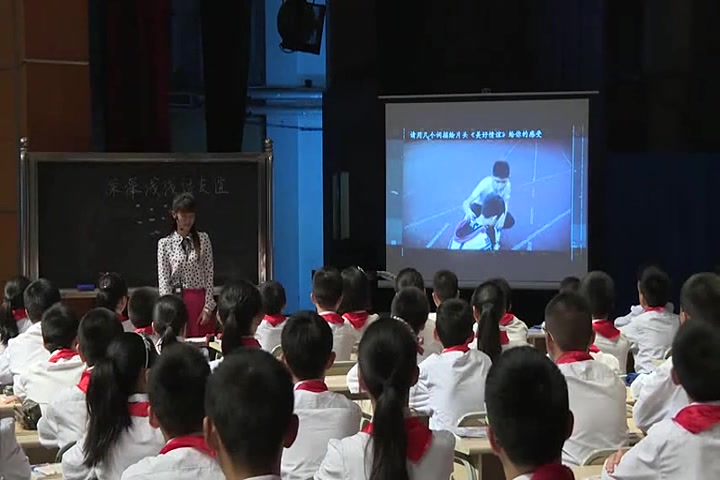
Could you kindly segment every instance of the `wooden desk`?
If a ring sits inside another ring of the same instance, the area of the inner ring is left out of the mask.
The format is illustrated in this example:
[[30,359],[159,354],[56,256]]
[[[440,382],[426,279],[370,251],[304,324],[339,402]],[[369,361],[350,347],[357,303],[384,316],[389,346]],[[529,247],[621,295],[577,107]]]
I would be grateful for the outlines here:
[[15,402],[7,404],[5,402],[7,397],[0,394],[0,418],[9,418],[14,417],[14,407],[19,403]]
[[52,464],[48,464],[36,465],[32,467],[31,480],[60,480],[63,478],[61,464],[54,463]]
[[636,399],[633,397],[632,392],[630,387],[626,387],[626,402],[627,404],[632,406],[636,403]]
[[352,400],[367,400],[368,396],[366,392],[355,393],[351,393],[347,385],[346,376],[344,375],[338,375],[334,376],[328,376],[325,378],[325,382],[329,390],[336,393],[343,395]]
[[45,448],[40,443],[37,431],[31,431],[23,429],[20,425],[16,423],[16,436],[18,443],[28,457],[29,461],[31,465],[50,463],[54,463],[58,452],[58,448]]
[[573,467],[572,469],[575,476],[576,480],[587,480],[596,478],[600,478],[602,474],[602,465],[594,465],[592,466],[585,466]]
[[501,480],[505,478],[503,468],[499,459],[494,453],[487,438],[457,438],[456,439],[455,453],[464,458],[477,469],[480,480]]
[[545,334],[541,329],[537,328],[532,328],[528,330],[527,342],[535,348],[544,353],[546,352],[546,345]]

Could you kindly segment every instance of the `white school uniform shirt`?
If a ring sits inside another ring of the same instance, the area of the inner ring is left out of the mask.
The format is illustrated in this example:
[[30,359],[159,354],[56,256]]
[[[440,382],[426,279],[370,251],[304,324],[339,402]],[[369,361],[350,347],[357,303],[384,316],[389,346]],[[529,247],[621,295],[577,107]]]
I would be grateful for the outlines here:
[[589,352],[593,359],[609,367],[615,374],[620,375],[620,366],[618,360],[612,355],[602,352]]
[[633,418],[637,427],[646,432],[654,425],[664,420],[674,417],[676,413],[690,403],[688,396],[682,387],[674,383],[671,376],[673,365],[672,358],[667,358],[655,371],[650,374],[639,375],[631,386],[631,391],[636,402],[633,408]]
[[[348,372],[346,376],[346,381],[348,388],[351,393],[359,393],[360,389],[358,369],[359,369],[357,362]],[[418,365],[424,361],[429,356],[424,352],[422,353],[418,352],[417,357],[417,361]],[[411,388],[410,395],[412,404],[413,393],[416,388],[422,383],[420,381],[416,386]]]
[[609,367],[595,360],[586,360],[563,363],[562,357],[557,360],[557,366],[566,378],[567,383],[570,409],[574,416],[574,426],[572,436],[564,443],[562,459],[565,465],[580,465],[587,455],[594,450],[611,448],[618,449],[626,445],[628,441],[628,435],[626,405],[626,387],[620,378]]
[[324,318],[328,323],[333,333],[333,351],[336,355],[336,361],[350,361],[354,344],[356,340],[356,335],[354,329],[350,323],[345,320],[338,314],[334,312],[320,312],[320,316]]
[[[98,480],[115,480],[120,478],[125,469],[147,457],[156,455],[161,450],[165,443],[160,431],[151,427],[147,416],[132,416],[130,428],[121,434],[115,444],[108,453],[107,459],[90,469],[83,464],[85,456],[84,447],[85,435],[63,455],[62,462],[63,475],[66,480],[86,480],[94,478]],[[146,394],[136,394],[128,397],[128,403],[147,402],[148,398]]]
[[672,419],[668,418],[655,425],[648,431],[647,436],[625,454],[620,463],[615,467],[614,474],[608,474],[604,467],[602,477],[606,480],[654,480],[658,479],[669,480],[715,480],[720,478],[720,423],[705,431],[694,434],[682,427]]
[[637,316],[627,325],[619,329],[630,343],[630,348],[635,360],[635,372],[640,373],[651,373],[657,366],[657,361],[662,361],[671,345],[679,326],[679,317],[674,314],[663,311],[648,311]]
[[40,322],[33,324],[23,333],[14,338],[10,339],[6,348],[2,355],[0,362],[0,383],[8,384],[13,383],[21,373],[23,373],[34,364],[44,362],[49,358],[50,354],[45,348],[43,342]]
[[219,464],[213,456],[192,447],[184,447],[175,449],[159,455],[146,457],[128,468],[122,473],[122,480],[226,480]]
[[419,342],[424,351],[423,354],[423,360],[434,354],[439,354],[442,352],[443,348],[442,344],[435,338],[436,320],[436,313],[430,313],[427,321],[424,327],[420,332],[418,336]]
[[281,344],[281,337],[282,331],[286,323],[287,318],[282,314],[283,320],[275,326],[269,321],[267,316],[263,319],[256,330],[255,337],[260,344],[262,349],[266,351],[271,352],[278,346]]
[[332,439],[340,439],[357,434],[360,428],[362,413],[359,406],[344,396],[328,391],[315,392],[303,390],[305,385],[318,383],[324,385],[321,381],[311,381],[309,382],[299,382],[295,387],[295,413],[299,418],[299,429],[297,438],[291,447],[283,450],[281,471],[283,480],[305,480],[311,478],[319,468],[327,450],[328,442]]
[[30,399],[38,403],[44,415],[50,402],[57,397],[57,393],[77,384],[87,367],[76,352],[72,358],[57,358],[58,350],[45,362],[34,364],[24,373],[19,376],[14,388],[14,394],[22,400]]
[[[630,311],[627,315],[616,318],[614,322],[615,326],[619,328],[628,324],[636,317],[641,314],[645,313],[645,309],[640,305],[635,305],[631,307]],[[665,307],[666,312],[670,313],[674,313],[674,306],[672,302],[668,302]]]
[[15,420],[12,418],[4,418],[0,420],[0,478],[7,480],[29,480],[31,477],[31,469],[28,458],[23,450],[18,444],[15,431]]
[[[613,355],[618,361],[620,372],[620,374],[625,374],[626,372],[628,353],[630,349],[630,342],[621,332],[619,336],[611,339],[596,331],[594,344],[600,349],[602,353]],[[603,320],[598,319],[593,320],[593,324],[605,321]]]
[[86,394],[79,386],[75,385],[60,392],[46,407],[38,423],[38,434],[41,445],[47,448],[62,448],[79,440],[85,432],[87,427],[87,417]]
[[[504,325],[501,323],[498,325],[501,337],[501,347],[503,352],[511,348],[528,345],[527,341],[528,331],[527,325],[524,322],[513,315],[512,320],[506,320]],[[474,335],[470,344],[470,348],[477,349],[477,336],[479,323],[475,322],[473,326],[473,331]],[[506,343],[503,338],[503,337],[507,338]]]

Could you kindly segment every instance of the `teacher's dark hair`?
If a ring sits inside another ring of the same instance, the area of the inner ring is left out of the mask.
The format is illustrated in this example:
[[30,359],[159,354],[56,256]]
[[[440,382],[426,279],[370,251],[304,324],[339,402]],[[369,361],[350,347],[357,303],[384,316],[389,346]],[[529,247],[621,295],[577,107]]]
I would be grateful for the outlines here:
[[177,296],[169,294],[161,297],[155,305],[153,316],[153,327],[155,331],[160,337],[160,346],[164,348],[169,345],[177,342],[177,336],[181,335],[188,322],[188,311],[183,301]]
[[[178,195],[173,199],[172,208],[172,214],[183,213],[196,213],[196,201],[194,196],[190,192],[185,192]],[[199,234],[197,230],[196,223],[193,223],[190,232],[194,247],[199,257],[201,252],[200,247],[201,247]],[[172,226],[172,232],[170,233],[177,231],[177,222],[173,215],[171,216]]]
[[98,284],[98,291],[96,299],[96,307],[106,308],[115,312],[120,302],[124,297],[128,297],[128,289],[127,284],[120,274],[112,272],[101,275]]
[[2,302],[0,305],[0,340],[3,345],[7,345],[10,338],[18,336],[19,332],[14,312],[17,311],[22,311],[22,316],[25,317],[25,306],[23,297],[23,293],[30,283],[29,279],[23,276],[18,276],[10,279],[5,284]]
[[224,357],[241,348],[243,337],[252,336],[252,323],[263,311],[261,294],[256,286],[247,281],[228,282],[224,285],[218,298],[218,314],[222,327],[222,349]]

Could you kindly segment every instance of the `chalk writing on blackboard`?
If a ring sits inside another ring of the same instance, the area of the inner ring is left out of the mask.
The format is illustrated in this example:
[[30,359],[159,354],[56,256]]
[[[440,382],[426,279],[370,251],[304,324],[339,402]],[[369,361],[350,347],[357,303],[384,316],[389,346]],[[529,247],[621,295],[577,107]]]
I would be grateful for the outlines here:
[[190,177],[178,178],[166,178],[152,177],[148,179],[143,179],[135,176],[127,177],[113,177],[107,180],[105,191],[106,197],[117,198],[126,198],[132,200],[142,197],[153,198],[171,198],[180,193],[188,192],[193,194],[218,196],[230,194],[227,179],[222,176],[211,177],[201,176],[197,178]]

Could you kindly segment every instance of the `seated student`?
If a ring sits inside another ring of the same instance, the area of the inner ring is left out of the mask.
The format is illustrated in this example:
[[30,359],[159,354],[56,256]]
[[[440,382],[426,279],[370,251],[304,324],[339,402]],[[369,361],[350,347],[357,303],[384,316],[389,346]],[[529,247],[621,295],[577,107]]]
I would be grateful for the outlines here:
[[[460,293],[458,283],[458,279],[455,273],[448,270],[439,270],[433,277],[433,284],[432,299],[437,309],[441,303],[447,300],[459,298]],[[436,313],[429,313],[429,320],[436,321]]]
[[574,480],[572,470],[561,463],[563,445],[573,430],[573,415],[569,407],[568,388],[564,377],[555,365],[535,348],[527,346],[513,349],[502,355],[489,371],[486,383],[485,400],[489,425],[487,429],[488,439],[493,450],[501,460],[507,479],[522,480]]
[[[615,326],[619,328],[628,324],[636,317],[646,312],[646,308],[641,304],[631,306],[630,311],[627,315],[618,317],[614,320]],[[657,268],[651,265],[649,266],[644,266],[638,269],[637,280],[638,291],[639,290],[640,282],[646,270]],[[673,303],[668,301],[668,302],[665,306],[665,311],[669,314],[674,314],[674,307]]]
[[150,426],[148,419],[149,411],[146,380],[148,372],[154,365],[158,357],[156,350],[147,337],[131,332],[125,332],[113,340],[108,347],[106,357],[98,360],[92,371],[87,391],[88,424],[86,432],[80,440],[62,456],[62,469],[65,480],[83,480],[91,478],[102,480],[119,478],[125,469],[146,457],[156,455],[165,443],[161,433]]
[[378,315],[370,315],[368,311],[370,307],[370,283],[364,271],[357,267],[347,267],[341,273],[343,284],[343,297],[340,305],[339,310],[346,322],[353,326],[356,337],[356,344],[360,340],[365,330],[373,321],[377,320]]
[[626,479],[638,480],[645,479],[674,479],[715,480],[720,478],[720,460],[717,455],[720,450],[720,384],[717,380],[720,376],[720,328],[702,320],[690,320],[681,327],[673,343],[673,359],[672,380],[683,387],[692,403],[677,412],[674,417],[665,419],[651,428],[646,437],[626,453],[620,452],[608,459],[602,478],[619,480]]
[[428,407],[417,409],[431,412],[430,425],[431,430],[449,430],[460,434],[462,430],[458,430],[457,425],[459,419],[465,414],[484,410],[485,379],[492,363],[489,357],[484,352],[468,348],[468,340],[472,338],[474,321],[472,308],[466,301],[459,299],[450,299],[441,303],[437,310],[436,334],[444,349],[440,355],[434,354],[420,364],[420,382],[426,387],[428,395],[427,401]]
[[473,328],[476,341],[472,341],[470,346],[487,354],[494,363],[505,348],[509,348],[509,339],[507,333],[500,330],[499,324],[500,320],[506,313],[506,303],[503,290],[495,283],[491,281],[487,281],[477,287],[473,293],[471,302],[476,323]]
[[166,348],[152,369],[148,380],[149,412],[149,422],[152,427],[161,431],[166,443],[157,456],[150,456],[127,468],[122,475],[123,480],[153,479],[158,480],[199,480],[209,479],[224,480],[223,473],[215,458],[215,452],[210,449],[203,436],[204,404],[206,385],[210,372],[208,364],[200,350],[187,344],[176,344]]
[[581,281],[578,277],[572,276],[568,276],[563,279],[560,283],[559,293],[577,293],[579,290]]
[[592,326],[595,333],[595,340],[593,344],[598,348],[600,352],[613,355],[617,360],[620,374],[625,374],[630,345],[627,339],[614,325],[610,317],[614,309],[615,296],[614,289],[614,283],[611,277],[604,272],[595,271],[589,273],[582,279],[580,292],[589,304],[593,320]]
[[128,304],[129,297],[127,284],[123,278],[117,273],[104,273],[100,278],[98,284],[98,291],[96,299],[96,307],[106,308],[115,312],[125,331],[134,331],[133,323],[126,317],[124,313]]
[[[428,314],[428,318],[424,326],[420,331],[418,338],[422,348],[426,353],[424,358],[434,353],[440,353],[442,350],[442,346],[435,338],[435,319],[433,315]],[[405,268],[398,273],[395,279],[395,290],[396,294],[406,287],[414,287],[420,290],[425,296],[425,289],[424,280],[421,274],[413,268]]]
[[505,297],[506,305],[506,313],[500,318],[499,327],[501,334],[501,341],[507,336],[507,343],[502,343],[504,349],[510,348],[516,346],[522,346],[527,345],[528,328],[526,324],[512,313],[512,290],[508,282],[503,278],[497,278],[490,280],[502,289]]
[[373,406],[373,420],[358,433],[346,438],[329,442],[326,456],[315,476],[315,480],[338,479],[386,479],[433,480],[449,478],[453,470],[453,455],[455,439],[452,433],[447,431],[432,431],[416,417],[409,416],[408,400],[410,388],[418,381],[418,369],[416,359],[417,342],[413,332],[406,323],[389,318],[382,318],[370,325],[361,340],[358,353],[361,383],[368,392]]
[[293,413],[293,385],[289,371],[268,353],[258,349],[243,349],[225,360],[211,375],[206,389],[205,400],[206,416],[204,422],[205,437],[210,448],[217,453],[217,459],[227,480],[280,480],[282,449],[291,447],[297,435],[298,419]]
[[548,303],[545,313],[546,333],[546,341],[548,353],[566,378],[568,387],[570,407],[574,414],[574,428],[572,434],[563,447],[563,464],[580,465],[589,453],[596,449],[619,448],[627,444],[628,438],[626,404],[626,387],[618,375],[605,365],[593,359],[588,353],[593,334],[590,310],[586,301],[578,294],[567,293],[559,294]]
[[271,352],[280,345],[281,339],[281,334],[287,317],[282,313],[287,304],[285,290],[281,283],[274,281],[269,281],[262,284],[258,287],[262,301],[262,308],[264,315],[255,332],[255,337],[258,341],[262,349]]
[[10,279],[5,283],[4,294],[0,308],[0,354],[4,351],[10,339],[16,337],[21,333],[25,332],[33,323],[27,318],[23,297],[24,290],[31,283],[26,277],[18,276]]
[[78,331],[79,320],[73,311],[67,306],[57,304],[46,311],[42,316],[41,325],[44,345],[50,356],[46,362],[36,363],[20,375],[14,385],[14,394],[21,400],[30,399],[38,403],[44,413],[48,405],[55,397],[59,391],[77,384],[86,367],[75,348]]
[[335,356],[332,350],[332,331],[326,322],[314,312],[298,312],[289,318],[282,335],[283,360],[292,374],[295,385],[295,413],[299,419],[299,429],[297,438],[293,446],[284,451],[282,459],[282,479],[287,480],[304,480],[312,477],[320,465],[327,449],[328,442],[332,439],[340,439],[356,434],[359,430],[362,413],[359,406],[344,396],[329,391],[324,381],[326,371],[333,363]]
[[156,337],[155,346],[158,352],[161,353],[162,348],[183,340],[189,318],[187,309],[182,299],[178,295],[168,294],[159,298],[154,307],[153,314],[153,323],[154,337]]
[[343,284],[341,273],[333,267],[323,267],[315,272],[313,278],[311,299],[319,314],[329,323],[333,333],[333,351],[336,355],[336,361],[349,361],[351,356],[356,337],[354,329],[337,311],[342,300]]
[[33,364],[47,361],[50,355],[44,347],[40,322],[44,312],[55,304],[61,301],[60,291],[49,281],[45,279],[38,279],[30,284],[23,293],[23,299],[27,315],[32,324],[25,332],[9,340],[7,347],[0,357],[0,384],[10,384]]
[[133,291],[128,303],[128,309],[129,319],[133,326],[135,333],[140,333],[146,335],[152,339],[153,343],[157,342],[159,338],[155,333],[153,326],[153,319],[154,309],[160,297],[157,289],[149,287],[141,287]]
[[630,343],[630,348],[635,360],[635,372],[640,373],[651,373],[656,367],[656,362],[662,361],[671,345],[673,338],[679,327],[679,317],[673,313],[668,313],[665,308],[670,296],[670,281],[668,275],[654,267],[645,270],[639,283],[639,299],[646,312],[637,316],[627,325],[619,329]]
[[92,369],[97,362],[106,356],[108,345],[116,338],[123,334],[123,329],[115,314],[104,308],[96,308],[89,311],[80,321],[77,336],[77,348],[80,359],[86,364],[87,368],[82,374],[77,385],[58,391],[56,396],[45,409],[43,415],[38,423],[38,431],[40,443],[44,446],[50,448],[54,447],[62,448],[79,440],[86,430],[87,416],[86,395],[88,388]]
[[[637,400],[633,408],[633,418],[637,427],[644,431],[648,431],[651,426],[665,419],[671,418],[682,408],[689,404],[688,396],[682,388],[673,382],[671,374],[673,366],[673,358],[669,357],[649,375],[640,375],[631,385],[632,394]],[[701,320],[711,323],[720,329],[720,276],[713,273],[700,273],[692,276],[686,281],[681,290],[680,299],[681,304],[680,313],[680,322],[684,323],[690,320]]]
[[[263,317],[262,299],[259,290],[249,281],[228,282],[222,289],[218,298],[217,317],[222,327],[221,342],[223,358],[243,348],[260,349],[261,347],[254,335]],[[219,359],[211,362],[210,367],[214,370],[224,359]]]
[[4,418],[0,420],[0,478],[7,480],[27,480],[31,479],[31,468],[27,456],[18,443],[16,436],[15,420],[12,418]]

